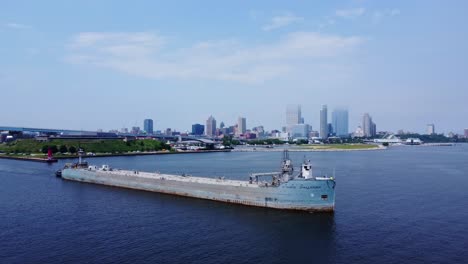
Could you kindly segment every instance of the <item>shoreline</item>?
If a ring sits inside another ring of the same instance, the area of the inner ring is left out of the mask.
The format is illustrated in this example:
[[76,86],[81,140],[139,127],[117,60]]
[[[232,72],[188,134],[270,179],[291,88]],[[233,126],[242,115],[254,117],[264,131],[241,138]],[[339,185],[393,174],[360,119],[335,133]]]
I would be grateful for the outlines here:
[[[112,153],[107,154],[85,155],[81,156],[84,158],[90,158],[109,157],[132,156],[158,155],[181,154],[207,153],[220,152],[231,152],[231,149],[226,149],[224,150],[216,150],[180,151],[173,152],[167,151],[140,152],[136,153],[126,153],[110,154]],[[28,155],[22,156],[0,155],[0,159],[6,159],[26,161],[39,162],[45,162],[43,163],[51,162],[46,158],[42,158]],[[68,159],[73,159],[78,158],[78,155],[69,155],[67,156],[63,156],[53,157],[57,160]]]
[[383,146],[382,146],[378,146],[374,148],[362,148],[350,149],[328,148],[321,148],[323,149],[317,148],[318,149],[310,148],[266,148],[262,147],[258,148],[253,147],[251,148],[238,149],[234,149],[231,151],[236,152],[281,152],[285,149],[286,149],[291,152],[338,152],[359,151],[371,151],[384,150],[388,148]]

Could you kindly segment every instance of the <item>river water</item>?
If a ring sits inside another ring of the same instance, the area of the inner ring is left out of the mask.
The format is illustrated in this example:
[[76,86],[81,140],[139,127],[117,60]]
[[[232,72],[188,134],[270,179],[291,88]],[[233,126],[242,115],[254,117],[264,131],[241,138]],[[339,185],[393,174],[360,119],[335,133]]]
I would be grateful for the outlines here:
[[[450,147],[395,147],[381,151],[289,153],[298,166],[305,155],[314,165],[314,175],[335,173],[337,181],[335,214],[315,214],[248,207],[154,193],[66,181],[56,178],[53,174],[66,160],[53,165],[11,160],[0,160],[0,263],[287,263],[468,263],[468,145],[458,145]],[[119,168],[231,178],[236,179],[247,179],[249,173],[278,170],[281,158],[280,152],[233,152],[129,157],[95,158],[87,160],[95,165],[106,164]]]

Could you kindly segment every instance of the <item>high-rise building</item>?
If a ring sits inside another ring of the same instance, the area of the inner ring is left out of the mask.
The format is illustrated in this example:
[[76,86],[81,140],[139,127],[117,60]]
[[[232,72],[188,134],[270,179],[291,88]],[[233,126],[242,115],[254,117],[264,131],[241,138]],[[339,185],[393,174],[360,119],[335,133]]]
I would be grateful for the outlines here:
[[363,116],[362,124],[363,136],[366,137],[372,137],[376,135],[376,124],[372,121],[372,117],[367,113],[366,112]]
[[286,115],[286,125],[289,126],[293,125],[300,124],[302,120],[301,111],[301,106],[299,105],[289,105],[287,106]]
[[332,121],[333,131],[336,136],[341,137],[348,137],[349,135],[349,131],[348,133],[349,128],[348,119],[348,111],[344,109],[335,109],[332,113]]
[[195,135],[203,135],[204,133],[205,126],[200,124],[193,124],[192,127],[192,134]]
[[207,119],[206,124],[206,130],[205,132],[207,136],[215,136],[216,134],[216,121],[214,117],[212,116],[211,116]]
[[464,129],[464,137],[467,138],[468,138],[468,128]]
[[427,127],[427,133],[428,135],[432,135],[435,134],[435,125],[433,124],[428,124]]
[[145,119],[144,122],[144,129],[147,134],[153,134],[153,120],[151,119]]
[[324,139],[327,139],[328,137],[328,129],[327,110],[327,105],[322,105],[322,109],[320,111],[320,137]]
[[237,131],[238,135],[245,134],[246,130],[246,118],[244,117],[239,117],[238,120],[238,127]]

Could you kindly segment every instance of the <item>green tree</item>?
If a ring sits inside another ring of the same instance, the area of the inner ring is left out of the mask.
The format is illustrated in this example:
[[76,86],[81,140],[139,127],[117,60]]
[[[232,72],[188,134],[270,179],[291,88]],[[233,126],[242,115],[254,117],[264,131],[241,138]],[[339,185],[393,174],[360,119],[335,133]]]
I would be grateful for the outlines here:
[[68,149],[66,145],[60,145],[59,150],[60,153],[64,153],[68,152]]
[[42,145],[41,152],[44,153],[48,153],[48,150],[49,146],[48,145],[44,145],[43,147]]
[[68,150],[70,153],[75,154],[77,151],[76,147],[72,146],[70,146]]

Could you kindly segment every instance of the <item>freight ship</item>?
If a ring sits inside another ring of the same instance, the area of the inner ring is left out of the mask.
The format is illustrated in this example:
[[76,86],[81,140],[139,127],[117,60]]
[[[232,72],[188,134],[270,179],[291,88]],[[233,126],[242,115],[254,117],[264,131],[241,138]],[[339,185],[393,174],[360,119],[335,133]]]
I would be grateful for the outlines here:
[[233,180],[222,178],[197,177],[188,175],[179,175],[145,172],[115,169],[107,165],[101,167],[84,165],[81,159],[78,163],[66,165],[64,169],[57,172],[57,176],[67,180],[121,187],[170,194],[231,203],[252,206],[291,210],[333,212],[335,203],[335,177],[316,177],[312,175],[312,167],[309,160],[304,161],[299,172],[295,174],[293,165],[286,149],[283,154],[283,158],[280,171],[276,172],[258,173],[251,174],[248,181]]

